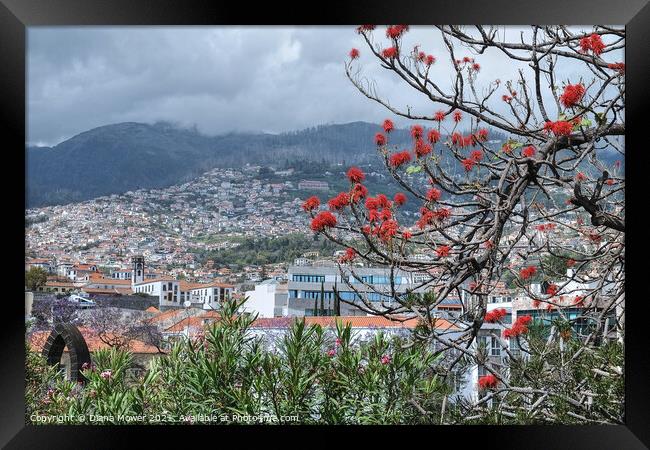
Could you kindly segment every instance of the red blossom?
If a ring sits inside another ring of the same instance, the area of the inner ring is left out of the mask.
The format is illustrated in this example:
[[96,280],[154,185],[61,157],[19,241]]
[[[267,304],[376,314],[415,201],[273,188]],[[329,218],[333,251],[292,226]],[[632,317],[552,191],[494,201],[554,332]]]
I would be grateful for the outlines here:
[[555,284],[549,284],[546,290],[546,293],[551,296],[555,296],[559,290],[559,287]]
[[519,336],[528,332],[528,324],[532,321],[532,317],[529,315],[525,315],[527,316],[522,316],[517,318],[517,319],[511,328],[504,330],[503,335],[506,338],[510,338]]
[[532,158],[536,153],[535,147],[531,145],[526,147],[522,150],[522,155],[525,157]]
[[399,192],[397,193],[396,193],[393,200],[398,206],[401,206],[406,203],[407,199],[406,195],[403,193]]
[[502,100],[507,103],[510,103],[512,101],[512,97],[509,96],[504,94],[502,97]]
[[502,308],[492,310],[485,315],[484,321],[490,323],[495,323],[507,315],[507,313],[506,309]]
[[382,146],[386,144],[386,136],[381,133],[377,133],[375,136],[375,142],[377,146]]
[[484,390],[496,388],[497,387],[499,382],[495,375],[491,374],[490,374],[479,377],[478,382],[478,386],[480,390]]
[[437,111],[434,115],[434,120],[439,122],[443,121],[446,115],[444,111]]
[[464,159],[460,162],[463,164],[465,171],[470,172],[473,168],[476,162],[475,160],[470,158],[465,158],[467,159]]
[[419,125],[415,125],[411,127],[411,135],[413,139],[418,140],[422,138],[423,134],[423,127]]
[[462,118],[462,114],[461,111],[454,111],[453,115],[453,119],[456,123],[460,122]]
[[354,248],[349,247],[345,250],[345,254],[343,255],[339,258],[339,262],[349,262],[355,259],[357,253]]
[[360,33],[374,30],[376,27],[376,25],[361,25],[357,27],[357,32]]
[[453,145],[462,145],[463,143],[463,137],[461,133],[459,132],[453,132],[451,136],[451,141]]
[[412,237],[412,233],[408,231],[403,231],[402,234],[403,239],[408,240]]
[[527,267],[520,270],[520,277],[525,280],[533,276],[534,276],[537,271],[536,267],[532,266]]
[[564,121],[560,121],[552,122],[550,121],[545,123],[544,128],[547,131],[553,132],[557,136],[567,136],[571,134],[573,126],[570,122]]
[[484,154],[482,150],[473,150],[470,154],[470,159],[474,160],[474,161],[478,162],[482,160],[484,156]]
[[360,54],[359,50],[355,48],[352,48],[349,53],[350,58],[353,59],[353,60],[358,58]]
[[368,189],[363,185],[358,183],[353,186],[351,196],[351,201],[355,203],[356,203],[361,199],[366,197],[368,193]]
[[350,201],[349,194],[346,192],[341,192],[335,197],[329,200],[328,203],[330,210],[339,210],[344,208],[349,205]]
[[478,72],[479,70],[480,72],[480,65],[477,63],[473,63],[475,64],[471,64],[473,65],[471,66],[473,70]]
[[486,141],[489,133],[487,129],[481,128],[481,130],[480,128],[476,134],[476,136],[477,140],[482,141]]
[[415,147],[415,153],[418,158],[425,156],[432,151],[433,147],[429,144],[420,139],[419,138],[416,142]]
[[398,49],[395,47],[391,47],[384,49],[382,52],[382,56],[387,59],[392,59],[398,56]]
[[451,214],[451,210],[448,208],[440,208],[433,212],[434,218],[440,221],[447,219]]
[[438,142],[441,136],[439,131],[438,131],[434,129],[430,129],[427,135],[427,139],[430,143],[434,144]]
[[435,188],[431,188],[427,193],[426,198],[430,201],[437,201],[439,200],[441,196],[441,192],[440,190]]
[[390,364],[391,360],[392,359],[390,355],[383,355],[380,360],[381,364],[384,365]]
[[583,84],[579,83],[573,85],[569,84],[565,87],[563,94],[560,97],[560,101],[566,108],[576,105],[583,97],[585,93],[585,88]]
[[569,268],[573,267],[576,263],[577,262],[573,259],[568,259],[566,262],[566,266]]
[[575,177],[577,181],[583,181],[587,178],[586,177],[582,172],[578,172]]
[[394,125],[392,121],[388,119],[384,120],[382,127],[386,133],[390,133],[394,128]]
[[390,208],[391,204],[390,200],[388,198],[385,194],[378,194],[376,197],[379,207],[384,208]]
[[450,247],[445,245],[441,245],[435,250],[438,257],[445,257],[449,256],[450,251]]
[[331,212],[327,211],[321,212],[312,219],[311,226],[311,230],[318,232],[323,230],[326,228],[330,228],[336,226],[337,221],[335,216]]
[[396,234],[399,228],[398,223],[394,220],[385,220],[380,226],[377,232],[380,239],[385,242],[389,242]]
[[346,174],[351,183],[360,183],[365,179],[365,175],[361,169],[357,167],[351,167]]
[[407,30],[408,32],[409,26],[407,25],[391,25],[393,26],[388,26],[386,30],[386,35],[388,38],[397,39],[401,37]]
[[436,58],[435,57],[431,55],[427,55],[425,60],[425,64],[428,66],[430,66],[436,62]]
[[411,155],[409,151],[405,150],[404,151],[390,155],[389,162],[392,167],[397,168],[411,161]]
[[512,147],[510,143],[505,143],[504,145],[503,143],[502,150],[505,151],[503,152],[508,154],[512,152]]
[[614,184],[614,180],[610,178],[606,180],[606,184],[610,186]]
[[309,198],[303,203],[302,207],[306,212],[311,211],[319,207],[320,205],[320,201],[318,197],[314,196],[313,196]]

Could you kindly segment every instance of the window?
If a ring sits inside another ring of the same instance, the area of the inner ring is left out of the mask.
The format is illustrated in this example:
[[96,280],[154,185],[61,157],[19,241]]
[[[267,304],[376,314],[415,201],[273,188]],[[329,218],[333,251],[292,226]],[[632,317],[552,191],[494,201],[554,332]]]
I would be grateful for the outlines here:
[[[320,299],[321,297],[321,291],[303,291],[303,297],[301,298],[310,299]],[[324,299],[326,300],[330,300],[334,299],[334,293],[330,291],[325,291],[324,294]]]
[[320,283],[325,281],[325,276],[323,275],[310,275],[294,274],[292,277],[292,281],[299,282],[303,282]]
[[166,291],[166,286],[167,285],[163,284],[162,289],[164,291]]

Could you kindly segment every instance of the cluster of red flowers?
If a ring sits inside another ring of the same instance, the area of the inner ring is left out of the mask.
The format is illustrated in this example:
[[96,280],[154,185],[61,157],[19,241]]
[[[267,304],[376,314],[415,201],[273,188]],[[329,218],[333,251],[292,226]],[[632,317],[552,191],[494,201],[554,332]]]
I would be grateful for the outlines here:
[[345,251],[344,255],[343,255],[339,258],[339,262],[343,263],[353,261],[357,254],[354,248],[348,247]]
[[439,189],[435,188],[431,188],[427,193],[426,197],[428,201],[437,201],[439,200],[441,196],[441,192]]
[[438,246],[436,250],[435,250],[438,257],[440,257],[440,258],[449,256],[450,251],[450,247],[446,245],[440,245],[442,246]]
[[375,142],[377,146],[382,146],[386,144],[386,137],[381,133],[377,133],[375,136]]
[[441,221],[449,217],[451,213],[450,209],[446,208],[441,208],[437,210],[433,211],[423,206],[420,210],[421,217],[416,223],[420,229],[424,229],[428,225],[432,224],[435,221]]
[[406,195],[403,193],[400,192],[396,193],[393,200],[395,201],[393,202],[399,206],[400,206],[406,203],[407,199]]
[[554,223],[547,223],[545,224],[541,224],[536,226],[536,228],[537,230],[542,232],[551,231],[555,229],[556,228],[556,224]]
[[443,111],[436,111],[434,115],[434,120],[439,122],[443,121],[446,116],[445,112]]
[[311,211],[319,207],[320,205],[320,201],[318,197],[314,196],[312,196],[305,201],[302,206],[303,210],[307,212]]
[[434,144],[438,142],[441,136],[439,131],[434,129],[432,129],[428,132],[427,137],[427,139],[430,143]]
[[495,375],[491,374],[490,374],[479,377],[478,382],[478,386],[480,390],[484,390],[489,389],[496,388],[499,382]]
[[471,66],[471,68],[472,70],[477,72],[480,71],[480,65],[477,63],[473,63]]
[[560,97],[560,101],[566,108],[576,105],[583,97],[586,91],[584,85],[580,83],[574,85],[568,84],[565,88],[563,93]]
[[513,147],[512,146],[509,142],[507,142],[503,144],[502,148],[503,152],[508,154],[512,152]]
[[470,172],[473,168],[476,163],[475,159],[467,158],[465,159],[464,159],[460,162],[463,164],[465,171]]
[[350,204],[350,195],[346,192],[341,192],[335,197],[329,200],[328,203],[329,209],[335,211],[340,210],[344,208]]
[[620,74],[624,74],[625,72],[625,63],[624,63],[618,62],[620,63],[610,63],[608,64],[608,68],[615,70]]
[[346,174],[351,183],[360,183],[365,179],[365,175],[361,169],[357,167],[351,167]]
[[351,193],[350,200],[351,202],[356,203],[361,199],[366,197],[368,193],[368,189],[363,185],[358,183],[353,185]]
[[510,338],[519,336],[528,332],[528,325],[532,320],[532,318],[529,314],[524,316],[518,317],[514,324],[513,324],[511,328],[504,330],[503,335],[506,338]]
[[405,32],[409,30],[409,26],[407,25],[392,25],[387,27],[386,31],[386,35],[388,38],[397,39],[401,37]]
[[311,230],[318,232],[322,231],[326,228],[330,228],[336,226],[337,220],[335,216],[331,212],[327,211],[321,212],[312,219],[311,226]]
[[395,47],[391,47],[387,48],[382,51],[382,55],[383,57],[388,59],[392,59],[398,56],[398,49]]
[[579,41],[581,51],[587,53],[590,49],[594,55],[599,55],[604,51],[605,46],[600,35],[594,33],[588,37],[584,37]]
[[512,97],[505,94],[502,96],[502,100],[507,103],[509,103],[511,102],[513,98]]
[[551,296],[555,296],[559,290],[559,286],[558,286],[555,284],[549,284],[546,290],[546,293]]
[[526,147],[522,149],[522,155],[525,157],[531,158],[535,156],[536,152],[536,150],[534,146],[530,145],[531,146],[526,146]]
[[360,54],[359,50],[355,48],[352,48],[349,53],[350,58],[353,59],[353,60],[358,58]]
[[384,365],[390,364],[390,363],[392,359],[390,355],[383,355],[380,360],[381,364]]
[[569,268],[573,267],[576,263],[577,262],[573,259],[568,259],[566,262],[566,266]]
[[389,157],[389,162],[392,167],[397,168],[411,161],[411,156],[408,150],[404,150],[404,151],[393,154]]
[[422,62],[428,66],[430,66],[436,62],[436,58],[434,56],[425,54],[425,52],[420,51],[418,54],[417,59],[421,62]]
[[484,155],[483,151],[481,150],[473,150],[470,154],[470,159],[475,160],[473,161],[478,162],[482,160]]
[[394,124],[393,123],[390,119],[387,119],[383,122],[382,126],[384,130],[386,133],[390,133],[394,128]]
[[459,122],[462,120],[462,115],[461,111],[454,111],[453,114],[453,118],[454,122],[458,123]]
[[425,156],[430,153],[433,149],[433,147],[429,144],[428,144],[421,139],[416,139],[415,146],[415,153],[418,158]]
[[532,266],[528,266],[520,270],[520,277],[525,280],[535,275],[537,271],[536,267]]
[[419,125],[413,125],[411,128],[411,135],[413,139],[418,140],[422,138],[423,134],[423,127]]
[[507,315],[507,313],[506,309],[502,308],[498,308],[486,313],[484,320],[486,322],[491,323],[495,323]]
[[586,180],[586,176],[581,172],[578,172],[575,177],[577,181],[582,181]]
[[375,29],[376,27],[376,25],[361,25],[357,27],[357,33],[363,33],[361,32],[371,31]]
[[557,136],[566,136],[570,135],[573,129],[573,125],[569,122],[565,121],[549,121],[545,123],[544,128],[547,132],[551,132]]

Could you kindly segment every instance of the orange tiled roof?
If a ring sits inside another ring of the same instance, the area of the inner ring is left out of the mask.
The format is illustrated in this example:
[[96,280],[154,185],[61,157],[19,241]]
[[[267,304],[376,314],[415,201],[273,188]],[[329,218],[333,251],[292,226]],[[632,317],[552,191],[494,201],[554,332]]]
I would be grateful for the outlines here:
[[164,331],[169,332],[179,332],[187,330],[191,328],[196,329],[201,328],[208,323],[214,321],[216,318],[193,316],[195,317],[191,317],[185,318],[179,322],[171,326]]
[[[100,349],[110,348],[110,346],[101,340],[97,333],[92,329],[85,327],[81,327],[79,330],[83,336],[90,352],[94,352]],[[145,343],[139,340],[130,341],[128,350],[133,353],[148,354],[156,354],[160,352],[155,346]],[[37,351],[41,351],[51,331],[40,331],[32,334],[29,338],[29,343],[33,350]],[[108,333],[106,337],[108,341],[120,336]]]
[[[412,329],[416,327],[419,321],[419,318],[411,318],[403,321],[391,320],[382,316],[335,316],[315,317],[311,317],[304,317],[305,323],[308,325],[316,324],[322,327],[335,327],[338,319],[345,325],[350,324],[352,328],[405,328]],[[294,320],[302,319],[298,317],[279,317],[277,318],[261,318],[256,320],[252,325],[254,327],[267,328],[282,328],[290,326]],[[438,318],[436,324],[436,329],[453,330],[458,328],[450,322],[444,319]]]
[[182,313],[184,311],[180,309],[171,309],[169,310],[161,313],[147,320],[151,323],[161,322],[167,320],[171,319],[177,315]]
[[153,306],[151,306],[146,309],[145,308],[145,312],[158,313],[160,313],[160,310],[159,310]]
[[160,277],[156,278],[150,279],[145,279],[144,281],[137,283],[135,283],[135,285],[139,285],[157,282],[162,282],[177,281],[179,281],[175,279],[170,277]]

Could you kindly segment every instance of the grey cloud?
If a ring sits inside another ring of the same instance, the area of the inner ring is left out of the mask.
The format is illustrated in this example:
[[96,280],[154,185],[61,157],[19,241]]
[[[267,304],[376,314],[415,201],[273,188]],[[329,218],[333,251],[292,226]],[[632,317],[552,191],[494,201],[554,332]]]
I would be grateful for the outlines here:
[[[390,115],[383,107],[361,95],[344,75],[344,62],[351,47],[359,48],[362,53],[360,60],[364,73],[376,81],[379,92],[397,106],[410,105],[417,111],[428,114],[439,108],[408,88],[393,74],[381,69],[352,27],[133,27],[113,28],[101,27],[29,28],[28,33],[28,139],[30,143],[53,144],[93,127],[123,121],[153,122],[165,120],[186,125],[195,125],[204,133],[215,134],[233,131],[251,131],[282,132],[325,123],[339,123],[358,120],[379,121]],[[405,47],[420,44],[422,49],[439,57],[435,70],[436,81],[444,85],[451,82],[450,63],[441,58],[446,53],[438,32],[430,27],[413,27],[405,41]],[[499,78],[503,81],[516,77],[516,67],[497,51],[476,57],[481,64],[481,81]],[[387,45],[381,28],[376,33],[377,45]],[[459,56],[465,56],[466,50],[458,48]]]

